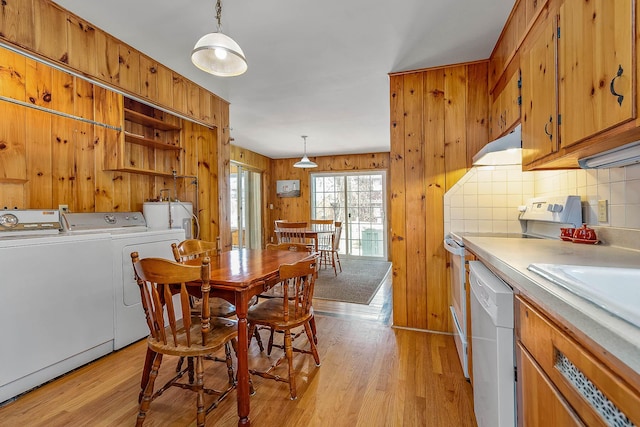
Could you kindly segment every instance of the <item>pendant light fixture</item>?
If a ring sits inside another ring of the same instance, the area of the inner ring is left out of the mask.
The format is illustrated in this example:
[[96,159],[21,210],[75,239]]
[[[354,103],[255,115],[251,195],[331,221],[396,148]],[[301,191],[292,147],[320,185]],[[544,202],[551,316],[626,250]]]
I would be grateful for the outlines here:
[[313,168],[317,167],[317,164],[313,162],[307,157],[306,150],[306,140],[307,136],[303,135],[302,137],[304,141],[304,154],[301,160],[294,164],[294,167],[299,168]]
[[245,56],[239,45],[231,38],[221,32],[221,15],[222,13],[221,0],[217,0],[216,7],[217,31],[213,33],[209,33],[201,37],[196,44],[191,55],[191,59],[194,65],[205,72],[218,76],[224,77],[242,75],[247,69],[247,64]]

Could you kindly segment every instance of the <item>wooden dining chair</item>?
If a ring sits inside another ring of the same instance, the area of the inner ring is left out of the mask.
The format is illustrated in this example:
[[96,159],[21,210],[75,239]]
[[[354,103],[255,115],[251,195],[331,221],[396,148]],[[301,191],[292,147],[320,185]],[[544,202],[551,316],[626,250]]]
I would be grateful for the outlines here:
[[[298,252],[307,252],[311,258],[313,255],[313,248],[301,243],[282,243],[278,244],[266,244],[266,250],[284,250]],[[258,295],[259,299],[284,298],[283,287],[283,282],[278,282],[277,284],[271,285],[269,290]],[[273,347],[282,348],[285,346],[278,344],[274,344],[274,332],[277,332],[272,328],[266,328],[270,330],[270,334],[267,346],[267,355],[271,354]],[[311,324],[314,340],[317,345],[316,327],[315,324],[315,318],[311,319]],[[254,336],[259,339],[259,334],[257,334],[259,328],[255,328]],[[292,339],[294,339],[300,334],[292,334]],[[263,348],[258,341],[258,343],[262,352]]]
[[[140,259],[138,252],[133,252],[131,256],[137,283],[140,290],[141,300],[150,334],[147,340],[148,350],[143,376],[142,385],[143,389],[136,426],[142,426],[151,402],[172,386],[190,390],[196,393],[196,418],[198,426],[204,426],[206,414],[218,405],[235,387],[233,368],[229,343],[237,337],[237,321],[232,319],[212,317],[209,310],[210,274],[210,258],[204,257],[201,266],[190,266],[159,258],[150,258]],[[229,379],[224,389],[218,390],[204,387],[204,361],[206,356],[225,348],[225,352]],[[185,357],[195,361],[194,365],[181,370],[162,387],[154,392],[154,387],[164,355]],[[190,296],[195,291],[202,299],[201,310],[196,316],[192,311]],[[205,409],[205,394],[218,397]],[[179,380],[188,372],[190,373],[188,382]],[[195,378],[191,375],[195,371]]]
[[277,243],[300,243],[313,246],[314,242],[308,238],[305,232],[308,226],[307,222],[291,222],[277,220],[275,230],[277,239]]
[[[206,256],[218,256],[222,253],[219,236],[215,242],[206,241],[197,239],[187,239],[177,244],[172,242],[172,250],[176,262],[183,262],[187,260],[205,257]],[[235,305],[221,298],[215,297],[209,297],[209,305],[211,316],[216,317],[220,317],[231,318],[236,316],[236,309]],[[192,310],[198,313],[200,301],[192,296]],[[262,352],[263,345],[259,335],[255,337]],[[181,359],[178,364],[177,370],[180,370],[183,359]],[[257,303],[256,299],[253,303]]]
[[[310,219],[310,228],[318,232],[318,250],[321,250],[323,248],[327,249],[331,247],[331,237],[333,233],[334,229],[334,220],[330,219]],[[322,258],[319,263],[322,264]]]
[[341,273],[342,271],[339,255],[339,247],[341,235],[342,227],[342,222],[335,221],[335,223],[333,232],[330,236],[330,244],[326,246],[319,247],[321,263],[326,267],[329,259],[331,260],[331,264],[334,270],[335,275],[337,276],[336,262],[338,266]]
[[[295,352],[313,355],[316,366],[320,366],[320,361],[310,322],[313,318],[312,302],[318,258],[315,256],[311,258],[302,260],[294,264],[284,264],[279,267],[279,278],[284,282],[282,298],[276,298],[265,301],[250,308],[247,316],[250,336],[258,325],[265,326],[284,333],[284,354],[265,371],[250,370],[250,373],[265,378],[288,383],[291,400],[297,397],[293,359],[293,353]],[[309,349],[293,348],[292,329],[303,326],[309,343]],[[288,374],[287,378],[274,374],[274,370],[286,360],[288,364]]]

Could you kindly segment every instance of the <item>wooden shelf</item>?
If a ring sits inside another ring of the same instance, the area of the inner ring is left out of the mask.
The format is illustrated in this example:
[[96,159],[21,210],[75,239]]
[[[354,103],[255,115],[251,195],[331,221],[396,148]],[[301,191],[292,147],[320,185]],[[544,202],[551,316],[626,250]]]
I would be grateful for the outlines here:
[[28,182],[28,180],[27,179],[9,178],[0,178],[0,183],[5,184],[3,183],[10,184],[24,184]]
[[178,151],[182,148],[177,145],[167,144],[163,142],[147,138],[143,136],[128,132],[124,132],[125,137],[125,141],[135,144],[146,146],[163,150],[174,150]]
[[166,173],[153,170],[137,168],[129,167],[124,168],[110,169],[107,170],[116,171],[143,175],[154,176],[173,178],[173,173]]
[[171,124],[155,118],[124,108],[124,116],[126,120],[155,128],[161,130],[181,130],[181,127],[178,125]]

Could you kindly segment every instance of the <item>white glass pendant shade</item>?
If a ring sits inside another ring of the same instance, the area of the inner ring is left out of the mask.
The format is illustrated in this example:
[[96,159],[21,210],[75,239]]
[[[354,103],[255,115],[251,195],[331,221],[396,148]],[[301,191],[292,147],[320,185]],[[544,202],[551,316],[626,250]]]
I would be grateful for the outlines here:
[[191,57],[193,64],[200,69],[208,73],[218,76],[224,77],[237,76],[243,74],[248,68],[245,56],[239,45],[232,39],[226,35],[220,32],[216,32],[207,34],[200,38],[193,49]]
[[301,160],[295,163],[293,167],[300,168],[313,168],[317,167],[317,164],[313,162],[307,157],[306,150],[306,140],[307,136],[302,136],[302,137],[304,141],[304,154]]
[[306,154],[305,154],[302,159],[294,164],[294,167],[299,168],[313,168],[317,167],[317,164],[313,162],[308,158]]

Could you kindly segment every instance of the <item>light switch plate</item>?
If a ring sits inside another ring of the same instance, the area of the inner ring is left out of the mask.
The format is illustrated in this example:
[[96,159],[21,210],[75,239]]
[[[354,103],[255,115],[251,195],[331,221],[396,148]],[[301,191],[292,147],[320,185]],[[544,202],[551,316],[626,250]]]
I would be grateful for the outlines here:
[[607,223],[608,221],[608,213],[607,200],[598,200],[598,221],[601,223]]

